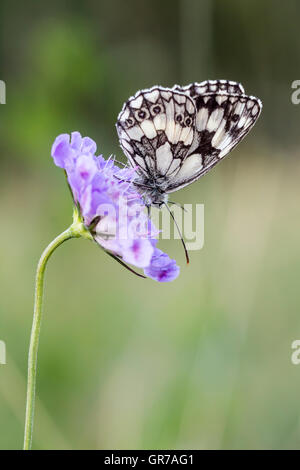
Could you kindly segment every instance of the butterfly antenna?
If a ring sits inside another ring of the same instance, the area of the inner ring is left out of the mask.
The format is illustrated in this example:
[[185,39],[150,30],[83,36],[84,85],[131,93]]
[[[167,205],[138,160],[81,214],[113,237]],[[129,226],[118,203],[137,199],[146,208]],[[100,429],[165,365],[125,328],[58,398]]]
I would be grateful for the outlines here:
[[120,264],[126,269],[138,277],[146,279],[145,278],[147,277],[139,273],[133,269],[129,266],[119,257],[110,251],[104,248],[99,244],[97,242],[97,246],[103,250],[103,251]]
[[172,218],[178,232],[180,236],[181,241],[183,246],[186,258],[186,261],[188,265],[189,263],[189,257],[187,249],[179,227],[174,216],[174,215],[167,204],[167,203],[164,202],[164,204],[166,207],[171,217]]
[[178,206],[179,207],[183,210],[181,211],[187,212],[187,211],[182,204],[176,202],[170,201],[168,201],[169,204]]
[[105,250],[107,254],[111,257],[116,261],[121,264],[121,265],[132,273],[139,277],[144,278],[146,278],[147,277],[137,272],[129,266],[123,261],[118,257],[112,253],[106,250]]

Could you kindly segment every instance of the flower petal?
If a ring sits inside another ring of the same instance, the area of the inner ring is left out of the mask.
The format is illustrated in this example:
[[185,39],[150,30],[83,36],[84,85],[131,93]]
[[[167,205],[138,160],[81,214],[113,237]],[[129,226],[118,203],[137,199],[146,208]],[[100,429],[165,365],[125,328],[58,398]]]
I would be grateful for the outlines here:
[[73,154],[72,150],[70,146],[70,136],[67,134],[60,134],[55,140],[52,146],[51,153],[55,164],[60,167],[66,169],[72,166],[73,160]]
[[171,259],[168,255],[164,253],[160,250],[156,248],[152,257],[150,265],[144,269],[144,273],[149,277],[159,282],[168,282],[172,281],[177,278],[180,272],[180,268],[177,265],[175,260]]
[[132,240],[131,239],[125,240],[120,240],[120,245],[122,252],[122,257],[125,262],[129,263],[141,268],[146,268],[150,263],[154,250],[152,245],[149,240],[141,238]]

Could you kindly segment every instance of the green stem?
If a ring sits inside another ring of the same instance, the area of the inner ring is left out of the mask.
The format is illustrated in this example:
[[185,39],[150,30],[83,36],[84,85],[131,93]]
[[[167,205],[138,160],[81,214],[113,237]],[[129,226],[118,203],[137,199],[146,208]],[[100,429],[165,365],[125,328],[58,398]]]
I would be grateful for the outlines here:
[[53,240],[44,251],[39,261],[36,274],[35,289],[34,314],[30,340],[28,363],[28,373],[27,388],[26,409],[24,443],[23,450],[28,450],[31,448],[34,416],[35,394],[37,369],[37,357],[42,314],[43,292],[45,268],[50,257],[57,247],[69,239],[82,237],[92,239],[90,232],[84,226],[75,207],[73,218],[73,224],[66,230]]

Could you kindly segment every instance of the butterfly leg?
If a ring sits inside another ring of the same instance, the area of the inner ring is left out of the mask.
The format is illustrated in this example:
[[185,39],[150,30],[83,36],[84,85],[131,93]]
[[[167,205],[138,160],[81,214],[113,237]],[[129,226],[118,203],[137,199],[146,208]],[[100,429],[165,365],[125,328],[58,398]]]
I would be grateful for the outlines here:
[[169,204],[178,206],[179,207],[185,212],[187,212],[183,205],[179,203],[171,201],[168,201]]
[[179,233],[182,244],[183,245],[186,258],[186,261],[188,265],[189,263],[189,257],[187,249],[181,232],[174,216],[172,212],[167,204],[168,203],[164,203],[164,204],[169,212],[171,217],[172,218],[178,232]]

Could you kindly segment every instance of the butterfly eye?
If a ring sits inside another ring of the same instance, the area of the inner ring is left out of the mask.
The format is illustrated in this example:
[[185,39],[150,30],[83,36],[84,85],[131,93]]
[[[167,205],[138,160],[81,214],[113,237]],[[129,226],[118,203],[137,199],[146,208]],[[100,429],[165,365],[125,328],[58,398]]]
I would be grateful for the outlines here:
[[134,123],[134,120],[131,118],[129,118],[125,120],[125,124],[127,128],[131,127]]
[[191,117],[187,117],[185,120],[185,126],[190,127],[192,123],[192,119]]
[[177,114],[175,118],[175,120],[179,123],[183,122],[183,116],[180,112],[180,114]]
[[151,113],[154,115],[156,115],[162,112],[162,106],[158,104],[154,105],[151,108]]
[[143,120],[148,118],[150,114],[149,112],[146,108],[142,108],[139,110],[135,111],[135,116],[138,121],[143,121]]

